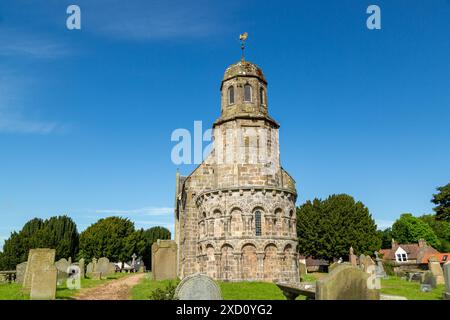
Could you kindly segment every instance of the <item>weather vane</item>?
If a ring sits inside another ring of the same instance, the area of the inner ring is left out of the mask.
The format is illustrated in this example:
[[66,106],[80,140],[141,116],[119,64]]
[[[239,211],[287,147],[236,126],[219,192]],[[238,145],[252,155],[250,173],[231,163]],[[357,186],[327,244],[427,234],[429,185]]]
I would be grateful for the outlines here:
[[239,40],[241,41],[241,46],[242,54],[241,61],[244,61],[245,57],[244,58],[245,42],[246,41],[248,36],[248,32],[245,32],[239,36]]

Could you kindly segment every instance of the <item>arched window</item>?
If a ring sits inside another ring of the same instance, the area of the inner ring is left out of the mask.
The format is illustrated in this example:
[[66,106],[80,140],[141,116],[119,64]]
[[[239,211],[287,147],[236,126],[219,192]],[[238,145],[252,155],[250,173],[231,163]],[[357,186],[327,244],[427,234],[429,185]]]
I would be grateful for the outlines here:
[[244,102],[251,102],[252,100],[252,89],[251,85],[247,84],[244,87]]
[[260,88],[260,103],[261,105],[265,105],[265,93],[264,88]]
[[234,104],[234,87],[232,86],[228,88],[228,104]]
[[255,214],[255,235],[257,236],[261,236],[261,213],[260,211],[256,211]]

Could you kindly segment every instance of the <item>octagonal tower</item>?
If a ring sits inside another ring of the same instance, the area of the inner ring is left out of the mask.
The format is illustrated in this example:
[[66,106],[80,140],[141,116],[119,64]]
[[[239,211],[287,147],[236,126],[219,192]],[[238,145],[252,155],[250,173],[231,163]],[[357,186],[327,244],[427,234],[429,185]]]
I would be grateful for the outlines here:
[[240,281],[245,280],[298,282],[297,247],[295,203],[297,195],[294,181],[280,165],[278,123],[268,115],[267,82],[261,69],[253,63],[242,60],[227,68],[220,86],[221,96],[221,115],[213,125],[214,148],[210,156],[187,177],[177,176],[175,220],[175,240],[178,245],[178,274],[181,278],[197,272],[206,273],[215,279],[227,281]]

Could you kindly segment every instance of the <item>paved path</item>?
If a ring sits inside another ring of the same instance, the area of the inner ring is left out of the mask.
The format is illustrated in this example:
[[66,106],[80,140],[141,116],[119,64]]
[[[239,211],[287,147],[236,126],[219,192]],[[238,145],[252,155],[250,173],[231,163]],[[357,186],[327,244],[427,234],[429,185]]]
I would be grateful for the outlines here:
[[145,276],[145,273],[136,274],[115,280],[108,281],[106,283],[96,287],[83,290],[78,294],[75,297],[76,300],[129,300],[130,298],[131,288],[139,283],[141,279]]

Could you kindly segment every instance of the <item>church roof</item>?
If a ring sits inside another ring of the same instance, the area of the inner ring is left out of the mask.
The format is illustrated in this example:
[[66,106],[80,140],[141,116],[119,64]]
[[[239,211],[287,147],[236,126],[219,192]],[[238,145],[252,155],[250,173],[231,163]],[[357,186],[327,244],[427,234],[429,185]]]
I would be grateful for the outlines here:
[[267,82],[261,68],[255,64],[251,62],[247,61],[242,61],[242,60],[238,62],[231,65],[226,69],[222,83],[225,81],[238,76],[256,77],[260,79],[265,83]]

